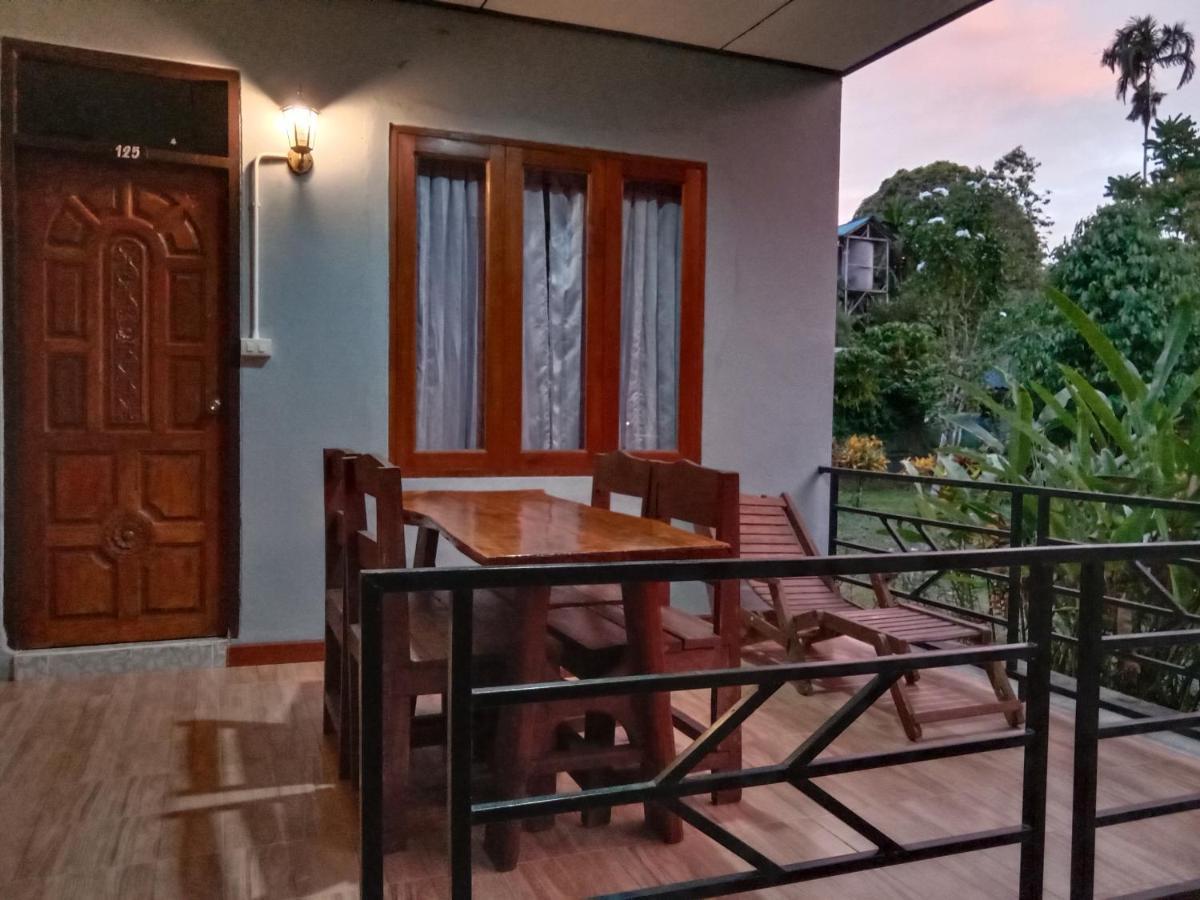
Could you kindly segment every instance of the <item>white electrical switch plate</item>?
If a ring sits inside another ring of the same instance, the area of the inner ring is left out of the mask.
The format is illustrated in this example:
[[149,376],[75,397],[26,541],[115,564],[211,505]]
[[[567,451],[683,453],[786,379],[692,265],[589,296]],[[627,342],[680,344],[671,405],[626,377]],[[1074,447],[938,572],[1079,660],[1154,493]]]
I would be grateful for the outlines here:
[[241,355],[243,359],[261,360],[265,360],[270,358],[272,354],[272,340],[263,338],[241,338]]

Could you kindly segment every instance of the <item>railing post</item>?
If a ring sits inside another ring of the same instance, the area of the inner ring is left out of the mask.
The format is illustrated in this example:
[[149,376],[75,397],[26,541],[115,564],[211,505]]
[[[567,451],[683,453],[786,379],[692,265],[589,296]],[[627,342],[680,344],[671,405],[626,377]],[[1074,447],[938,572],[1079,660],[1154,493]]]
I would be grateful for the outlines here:
[[827,547],[827,555],[832,556],[837,555],[838,523],[839,487],[839,473],[835,471],[829,471],[829,497]]
[[469,900],[472,895],[471,823],[471,795],[472,729],[473,707],[471,672],[473,637],[473,592],[468,589],[453,591],[449,643],[446,723],[447,727],[448,781],[447,802],[449,840],[448,845],[451,876],[451,895],[454,900]]
[[1029,832],[1022,846],[1020,861],[1020,900],[1040,900],[1043,888],[1046,830],[1047,776],[1049,739],[1051,646],[1053,607],[1053,568],[1044,562],[1031,566],[1027,612],[1029,639],[1035,646],[1026,668],[1026,720],[1031,736],[1024,753],[1022,822]]
[[[1007,628],[1006,643],[1017,643],[1021,641],[1020,631],[1022,602],[1021,591],[1021,566],[1012,566],[1009,570],[1009,580],[1006,615],[1007,619]],[[1024,493],[1015,489],[1010,496],[1009,528],[1010,532],[1009,547],[1020,547],[1023,542]],[[1007,662],[1006,668],[1010,679],[1016,675],[1017,661]],[[1019,682],[1019,689],[1024,692],[1023,682]]]
[[360,602],[361,653],[359,672],[360,740],[360,893],[363,900],[382,900],[384,894],[383,807],[383,649],[382,643],[383,593],[364,576],[361,581]]
[[1043,493],[1038,495],[1035,545],[1042,546],[1049,544],[1050,531],[1051,496]]
[[1077,635],[1078,639],[1077,656],[1071,868],[1071,900],[1092,900],[1094,887],[1097,780],[1098,776],[1099,712],[1105,585],[1104,563],[1090,562],[1081,566],[1080,591],[1078,603]]

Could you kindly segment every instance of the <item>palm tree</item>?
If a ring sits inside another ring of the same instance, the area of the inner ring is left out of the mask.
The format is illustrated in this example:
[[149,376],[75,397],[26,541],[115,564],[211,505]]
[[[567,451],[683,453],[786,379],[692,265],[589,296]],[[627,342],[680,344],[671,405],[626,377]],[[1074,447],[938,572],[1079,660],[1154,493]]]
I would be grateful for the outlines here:
[[1180,88],[1193,78],[1196,69],[1193,57],[1196,42],[1181,22],[1171,26],[1161,25],[1151,16],[1130,19],[1127,24],[1115,32],[1112,44],[1102,52],[1101,64],[1117,75],[1116,95],[1124,103],[1132,91],[1131,108],[1126,120],[1143,123],[1143,180],[1147,178],[1149,130],[1165,93],[1155,90],[1154,79],[1155,69],[1181,66]]

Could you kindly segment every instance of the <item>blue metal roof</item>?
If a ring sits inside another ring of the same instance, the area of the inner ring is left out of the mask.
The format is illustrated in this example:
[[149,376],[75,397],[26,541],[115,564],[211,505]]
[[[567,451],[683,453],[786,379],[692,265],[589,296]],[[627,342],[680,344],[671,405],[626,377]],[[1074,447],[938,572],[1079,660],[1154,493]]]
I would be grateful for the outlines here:
[[837,231],[840,238],[856,231],[864,225],[876,217],[872,215],[862,217],[858,218],[839,226]]

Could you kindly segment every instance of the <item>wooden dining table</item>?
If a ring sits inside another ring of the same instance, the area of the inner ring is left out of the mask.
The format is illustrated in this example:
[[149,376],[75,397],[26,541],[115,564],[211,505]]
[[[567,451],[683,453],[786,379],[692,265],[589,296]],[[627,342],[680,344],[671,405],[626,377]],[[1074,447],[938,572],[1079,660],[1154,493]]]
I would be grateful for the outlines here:
[[[439,539],[445,539],[471,560],[482,565],[500,565],[697,559],[729,556],[731,548],[726,543],[655,520],[594,507],[536,490],[435,490],[404,493],[405,521],[419,527],[413,565],[434,566]],[[669,600],[669,583],[639,582],[621,585],[629,649],[628,670],[637,673],[663,672],[662,608]],[[546,634],[551,588],[529,585],[516,598],[509,674],[515,684],[544,680],[547,671]],[[497,751],[505,756],[497,768],[497,787],[503,796],[519,796],[526,792],[530,773],[523,761],[531,759],[535,710],[525,704],[507,709],[499,724]],[[652,778],[675,757],[669,694],[638,696],[635,711],[644,740],[642,751],[643,774]],[[520,822],[489,825],[484,844],[499,869],[511,868],[517,861]],[[678,818],[659,807],[647,806],[646,817],[663,839],[671,843],[682,838]]]

